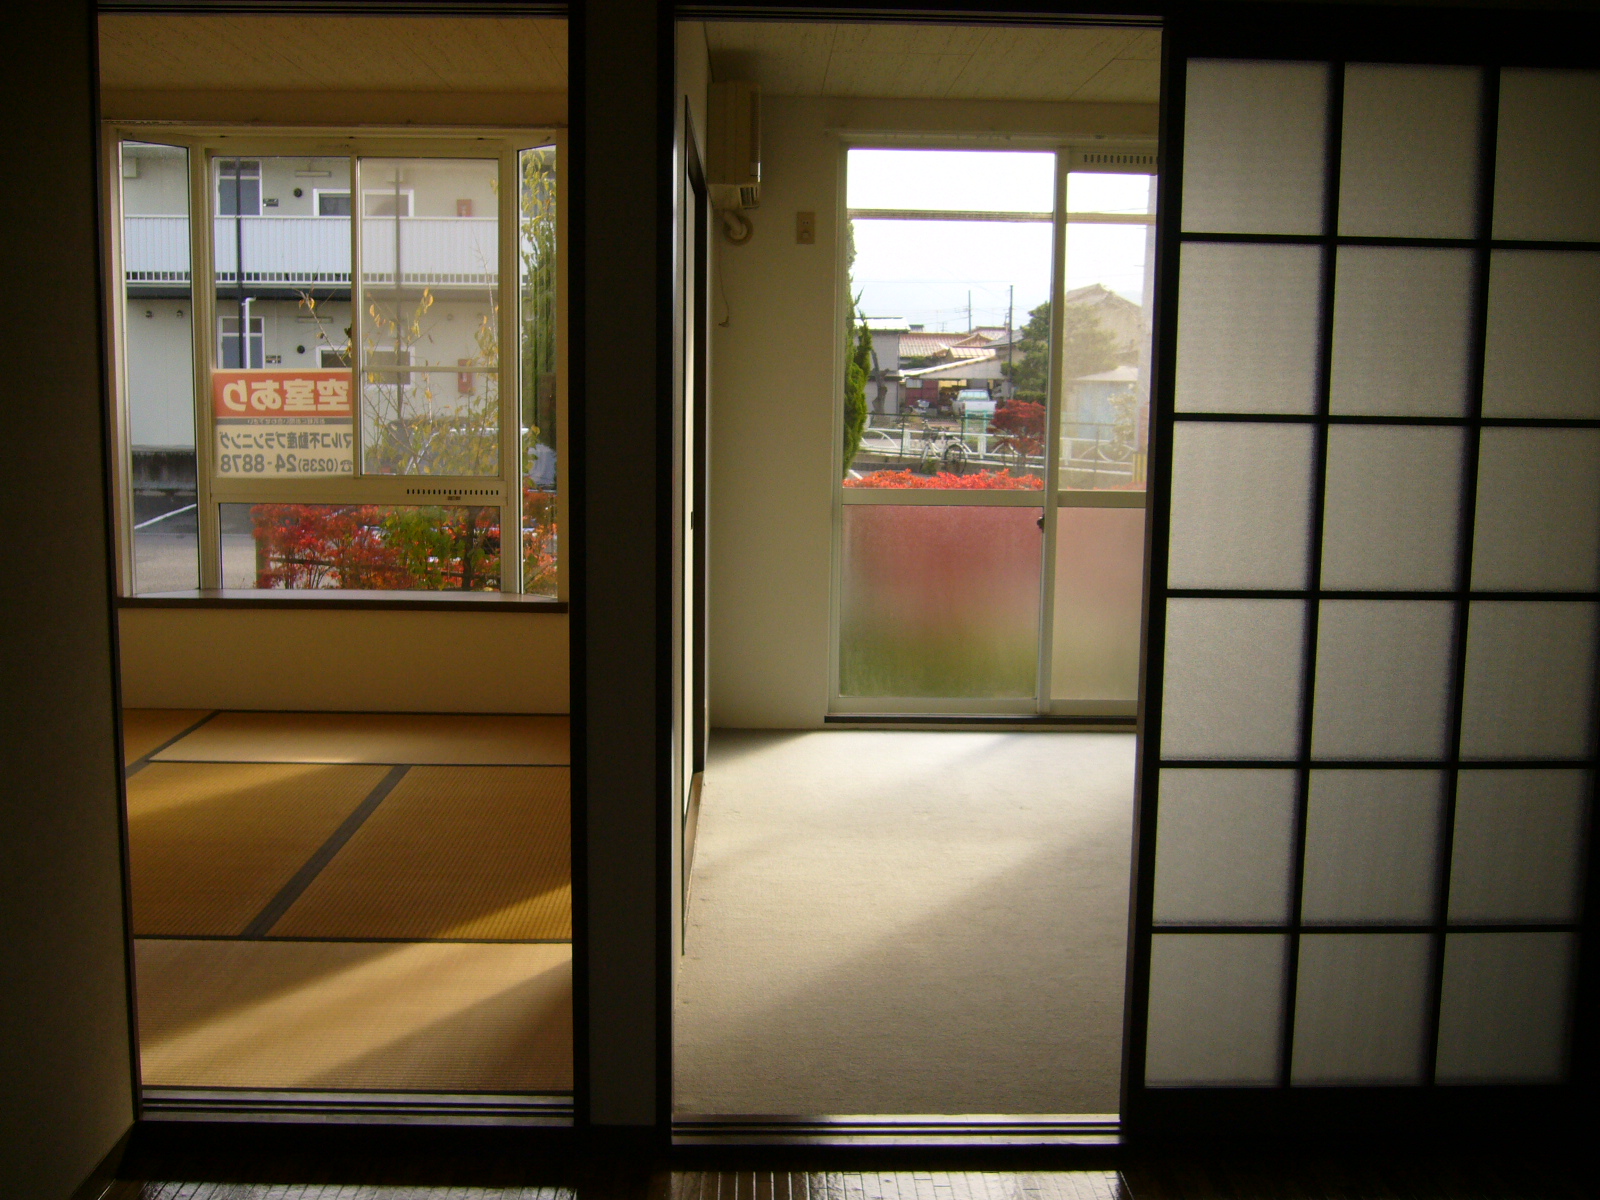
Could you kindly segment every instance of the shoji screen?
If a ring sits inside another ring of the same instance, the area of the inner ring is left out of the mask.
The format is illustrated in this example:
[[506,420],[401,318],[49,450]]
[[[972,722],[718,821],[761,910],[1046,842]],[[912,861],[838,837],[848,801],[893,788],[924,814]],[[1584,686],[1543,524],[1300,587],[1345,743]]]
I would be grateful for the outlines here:
[[1170,69],[1165,281],[1158,470],[1141,808],[1142,864],[1132,1090],[1564,1083],[1570,1078],[1595,750],[1597,591],[1600,587],[1600,71],[1195,56]]

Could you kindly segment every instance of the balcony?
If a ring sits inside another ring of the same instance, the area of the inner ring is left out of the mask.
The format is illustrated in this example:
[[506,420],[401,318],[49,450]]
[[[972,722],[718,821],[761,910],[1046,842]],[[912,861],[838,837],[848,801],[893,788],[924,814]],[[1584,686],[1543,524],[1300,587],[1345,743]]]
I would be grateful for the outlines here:
[[[351,281],[349,218],[342,217],[260,216],[215,218],[213,248],[217,285],[238,283],[238,252],[241,246],[245,265],[243,283],[271,286],[349,286]],[[440,287],[494,286],[498,281],[498,221],[494,218],[416,217],[375,221],[363,228],[363,276],[365,284],[394,286],[398,249],[401,285]],[[189,219],[181,216],[129,216],[124,223],[125,282],[130,285],[189,284]]]

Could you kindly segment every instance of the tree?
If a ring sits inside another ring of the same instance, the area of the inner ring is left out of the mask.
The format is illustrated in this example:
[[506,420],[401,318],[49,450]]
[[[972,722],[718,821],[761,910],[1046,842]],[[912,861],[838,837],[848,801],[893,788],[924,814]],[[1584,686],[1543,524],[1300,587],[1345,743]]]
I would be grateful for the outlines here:
[[847,359],[844,386],[843,467],[847,474],[859,450],[867,418],[866,384],[872,370],[873,352],[870,332],[864,317],[856,327],[855,320],[859,313],[859,296],[847,321],[847,333],[851,346]]
[[[1074,304],[1065,307],[1063,323],[1063,380],[1069,380],[1112,369],[1117,363],[1115,334],[1101,326],[1097,313],[1087,306]],[[1051,318],[1049,301],[1031,311],[1017,344],[1023,352],[1023,360],[1006,369],[1018,393],[1036,393],[1041,399],[1048,389],[1049,343]]]

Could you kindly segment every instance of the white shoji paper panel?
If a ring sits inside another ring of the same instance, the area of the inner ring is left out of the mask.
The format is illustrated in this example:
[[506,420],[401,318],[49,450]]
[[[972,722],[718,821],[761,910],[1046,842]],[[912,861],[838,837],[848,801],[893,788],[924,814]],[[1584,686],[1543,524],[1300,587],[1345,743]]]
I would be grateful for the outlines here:
[[1452,933],[1446,939],[1436,1071],[1440,1083],[1554,1083],[1565,1077],[1575,936],[1563,933]]
[[1291,1080],[1296,1085],[1403,1085],[1420,1083],[1423,1077],[1430,979],[1430,938],[1424,934],[1345,934],[1304,934],[1300,942]]
[[1593,697],[1596,605],[1587,602],[1477,601],[1470,605],[1462,725],[1462,756],[1470,759],[1580,757],[1589,754],[1593,735]]
[[1448,754],[1454,614],[1454,605],[1446,601],[1391,601],[1337,600],[1320,602],[1311,750],[1316,758],[1442,758]]
[[1600,72],[1538,69],[1504,69],[1501,74],[1494,205],[1494,237],[1512,240],[1600,240]]
[[1471,382],[1469,377],[1473,264],[1472,251],[1447,248],[1344,246],[1338,248],[1334,306],[1330,412],[1337,414],[1461,417],[1467,410]]
[[1353,236],[1468,238],[1475,234],[1481,76],[1479,68],[1350,63],[1345,72],[1338,232]]
[[1600,252],[1512,250],[1495,250],[1491,256],[1489,303],[1483,393],[1484,417],[1600,418],[1600,314]]
[[1299,234],[1321,233],[1323,220],[1329,67],[1319,63],[1195,59],[1187,64],[1184,130],[1183,228],[1194,231]]
[[1489,427],[1481,433],[1471,585],[1478,590],[1590,591],[1600,589],[1600,429]]
[[1293,758],[1298,748],[1304,605],[1298,600],[1176,599],[1168,601],[1160,752],[1166,758]]
[[1270,924],[1286,922],[1289,912],[1289,884],[1295,820],[1296,774],[1291,770],[1165,769],[1160,772],[1154,914],[1156,924]]
[[1587,776],[1578,770],[1465,770],[1458,777],[1450,884],[1449,919],[1457,923],[1558,923],[1578,920],[1587,830]]
[[1322,250],[1316,246],[1188,243],[1181,250],[1175,402],[1178,411],[1307,414],[1315,411],[1317,395],[1319,295]]
[[1447,590],[1455,587],[1464,434],[1460,428],[1334,425],[1328,431],[1321,579],[1323,588],[1353,590]]
[[1439,837],[1444,795],[1444,776],[1434,770],[1316,770],[1311,773],[1302,893],[1302,919],[1307,923],[1340,924],[1410,924],[1431,922],[1435,900]]
[[1156,934],[1152,938],[1149,1012],[1145,1079],[1148,1086],[1195,1085],[1263,1085],[1275,1081],[1282,1021],[1286,939],[1277,934]]
[[1307,585],[1313,431],[1306,425],[1242,423],[1180,422],[1174,427],[1169,576],[1169,587],[1299,589]]

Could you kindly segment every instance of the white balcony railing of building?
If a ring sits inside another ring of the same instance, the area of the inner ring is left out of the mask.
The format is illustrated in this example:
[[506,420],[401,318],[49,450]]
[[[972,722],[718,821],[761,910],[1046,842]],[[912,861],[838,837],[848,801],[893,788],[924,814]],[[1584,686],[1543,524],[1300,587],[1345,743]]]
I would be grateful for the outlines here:
[[[217,284],[237,284],[238,251],[242,242],[245,283],[267,285],[350,285],[350,219],[340,217],[262,216],[241,218],[223,217],[214,220],[214,263]],[[398,246],[402,285],[458,286],[493,285],[498,281],[498,222],[493,218],[417,217],[398,221]],[[190,279],[188,218],[177,216],[129,216],[124,223],[124,270],[128,284],[189,283]],[[363,228],[363,279],[366,284],[394,286],[397,224],[391,220],[375,222]]]

